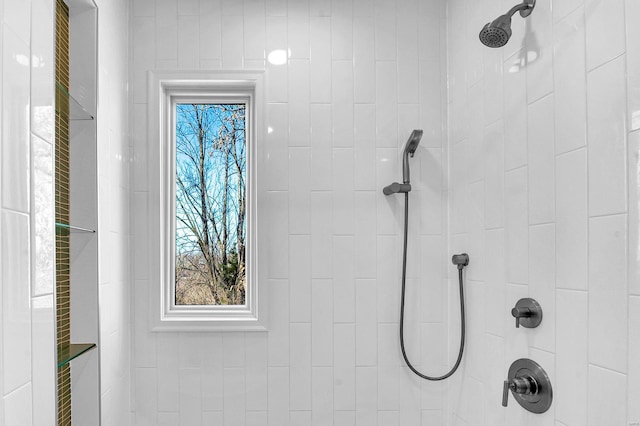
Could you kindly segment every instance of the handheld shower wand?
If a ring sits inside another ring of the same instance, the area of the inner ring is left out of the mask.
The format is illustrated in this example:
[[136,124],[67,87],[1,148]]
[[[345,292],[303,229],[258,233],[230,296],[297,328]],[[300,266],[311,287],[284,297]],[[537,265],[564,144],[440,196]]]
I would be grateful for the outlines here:
[[395,182],[383,188],[383,193],[386,195],[390,195],[396,193],[407,193],[411,191],[409,161],[409,156],[413,157],[423,134],[423,130],[413,130],[405,146],[403,153],[403,182],[402,184]]
[[399,331],[400,345],[403,358],[409,369],[418,376],[426,380],[435,381],[443,380],[454,374],[460,365],[463,356],[465,337],[465,318],[463,284],[463,270],[469,263],[469,256],[465,253],[454,255],[451,262],[458,267],[458,276],[460,303],[461,328],[460,343],[457,359],[454,364],[447,373],[439,376],[431,376],[424,374],[414,367],[409,358],[406,352],[404,334],[404,320],[406,287],[408,226],[409,194],[411,190],[409,164],[409,156],[413,157],[422,136],[423,130],[414,130],[406,144],[403,153],[403,184],[395,182],[387,186],[382,190],[385,195],[397,193],[404,193],[405,202],[404,211],[404,238],[402,263],[401,296]]

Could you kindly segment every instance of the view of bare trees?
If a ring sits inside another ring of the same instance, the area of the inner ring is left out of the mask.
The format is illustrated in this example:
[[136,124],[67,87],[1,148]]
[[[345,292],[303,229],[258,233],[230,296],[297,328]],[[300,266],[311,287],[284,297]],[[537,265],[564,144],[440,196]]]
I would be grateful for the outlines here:
[[178,104],[176,114],[176,246],[175,253],[176,305],[240,305],[245,303],[246,272],[245,267],[245,224],[246,204],[245,200],[246,182],[245,104]]

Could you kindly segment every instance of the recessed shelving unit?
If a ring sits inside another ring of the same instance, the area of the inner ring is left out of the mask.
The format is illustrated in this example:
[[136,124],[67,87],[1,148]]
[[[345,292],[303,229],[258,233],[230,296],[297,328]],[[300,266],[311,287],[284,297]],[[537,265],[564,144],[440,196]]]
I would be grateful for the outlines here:
[[56,144],[55,167],[56,197],[56,291],[57,337],[58,426],[85,425],[100,426],[100,350],[99,320],[99,276],[98,263],[99,243],[98,222],[97,75],[97,9],[94,0],[56,0],[56,70],[55,79]]

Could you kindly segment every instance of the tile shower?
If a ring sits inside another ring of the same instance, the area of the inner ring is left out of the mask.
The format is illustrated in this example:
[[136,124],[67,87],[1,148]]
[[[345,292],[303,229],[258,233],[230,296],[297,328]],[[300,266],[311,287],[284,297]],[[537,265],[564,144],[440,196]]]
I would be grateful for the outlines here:
[[[147,109],[146,72],[158,68],[267,68],[265,158],[258,163],[264,190],[260,215],[267,215],[268,237],[262,249],[263,285],[269,285],[270,307],[269,333],[182,334],[149,332],[146,312],[149,270],[158,266],[153,258],[134,261],[136,282],[134,368],[137,424],[330,424],[419,424],[422,417],[438,425],[445,421],[445,383],[422,384],[402,365],[397,346],[401,202],[383,196],[381,187],[398,178],[400,149],[413,128],[427,128],[421,144],[422,154],[413,159],[413,200],[410,280],[411,290],[408,334],[411,355],[422,366],[445,370],[446,338],[445,304],[447,271],[445,190],[446,168],[443,120],[446,96],[441,80],[445,39],[444,2],[380,2],[375,8],[367,2],[248,1],[198,2],[145,2],[132,9],[132,48],[134,156],[140,163],[132,177],[137,252],[146,254],[147,209],[155,209],[147,187],[145,122]],[[288,51],[287,65],[271,65],[264,54],[277,49]],[[436,286],[418,286],[429,278]]]
[[[640,422],[640,333],[640,284],[638,262],[638,192],[640,129],[640,3],[627,0],[539,0],[530,18],[514,20],[512,40],[502,49],[488,49],[477,40],[481,27],[513,4],[496,0],[125,0],[100,3],[99,143],[99,199],[103,214],[101,252],[115,254],[100,262],[102,419],[103,425],[489,425],[622,426]],[[260,159],[265,195],[260,208],[271,226],[261,259],[272,306],[268,333],[151,333],[148,324],[149,271],[158,266],[147,248],[149,211],[154,205],[147,187],[146,73],[150,69],[267,69],[265,158]],[[24,288],[38,252],[30,222],[37,204],[25,197],[43,177],[37,155],[50,155],[51,137],[38,119],[17,114],[9,105],[48,105],[37,96],[43,70],[32,61],[27,81],[18,54],[34,55],[48,43],[39,19],[46,20],[47,0],[3,1],[2,6],[2,219],[0,223],[3,300],[2,417],[6,425],[49,425],[51,377],[38,366],[52,359],[52,292],[36,285],[42,277],[32,272],[31,291]],[[472,259],[466,271],[467,347],[461,370],[443,384],[419,381],[402,363],[397,338],[403,209],[401,198],[383,197],[381,187],[399,179],[401,146],[415,127],[425,132],[413,162],[409,246],[407,340],[411,357],[425,372],[445,371],[457,349],[459,324],[452,253],[468,252]],[[555,388],[552,409],[541,415],[526,413],[518,404],[500,405],[503,381],[513,359],[532,358],[546,369]],[[538,329],[516,329],[509,311],[520,297],[534,297],[544,308],[544,320]],[[275,48],[289,51],[286,65],[271,65],[264,57]],[[11,303],[20,309],[20,317],[9,316]],[[21,357],[5,348],[20,347]]]

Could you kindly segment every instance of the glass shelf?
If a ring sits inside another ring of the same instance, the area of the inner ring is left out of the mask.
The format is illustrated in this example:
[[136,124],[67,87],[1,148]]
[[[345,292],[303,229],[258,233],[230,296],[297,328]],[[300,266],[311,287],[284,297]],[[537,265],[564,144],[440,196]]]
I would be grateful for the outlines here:
[[95,343],[82,343],[80,344],[74,344],[64,345],[58,348],[58,369],[64,366],[74,359],[83,354],[97,347]]
[[56,80],[56,110],[61,113],[65,113],[68,106],[69,116],[69,120],[93,120],[94,116],[84,107],[67,91],[65,87],[61,85]]
[[74,226],[67,224],[60,223],[56,223],[55,225],[57,230],[62,230],[62,232],[71,232],[90,233],[95,233],[96,231],[91,229]]

